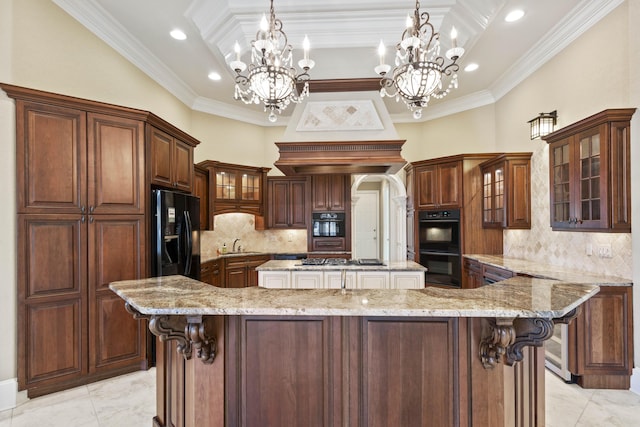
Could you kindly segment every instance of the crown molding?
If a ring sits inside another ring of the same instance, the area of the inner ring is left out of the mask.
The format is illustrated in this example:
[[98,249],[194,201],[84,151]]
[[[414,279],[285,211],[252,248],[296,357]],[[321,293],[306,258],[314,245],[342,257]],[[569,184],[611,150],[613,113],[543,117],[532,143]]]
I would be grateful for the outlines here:
[[78,21],[103,41],[176,97],[187,106],[191,105],[198,95],[171,70],[167,67],[151,52],[134,37],[94,0],[75,1],[71,0],[53,0],[53,2]]
[[455,114],[495,103],[495,99],[490,91],[484,90],[458,98],[452,99],[446,102],[442,102],[435,105],[426,107],[423,111],[422,119],[418,120],[413,119],[411,112],[390,115],[394,123],[408,123],[423,122]]
[[577,6],[562,20],[556,25],[502,75],[488,88],[497,101],[536,71],[599,21],[625,1],[623,0],[585,0]]
[[197,97],[190,107],[194,110],[201,112],[223,117],[264,127],[268,127],[287,126],[289,122],[289,116],[278,116],[278,120],[274,123],[269,122],[267,112],[251,110],[238,106],[214,100],[204,97]]

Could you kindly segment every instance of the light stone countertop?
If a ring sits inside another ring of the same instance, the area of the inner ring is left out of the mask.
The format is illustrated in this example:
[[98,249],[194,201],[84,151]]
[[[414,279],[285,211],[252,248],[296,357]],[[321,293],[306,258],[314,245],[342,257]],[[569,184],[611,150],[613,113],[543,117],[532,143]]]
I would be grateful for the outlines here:
[[383,261],[384,265],[359,265],[355,264],[333,265],[328,264],[322,265],[302,265],[300,260],[271,260],[255,268],[258,271],[281,271],[285,270],[292,271],[329,271],[338,270],[361,271],[427,271],[425,267],[413,261],[399,261],[389,262]]
[[600,288],[596,286],[525,277],[515,277],[496,284],[475,289],[446,289],[433,287],[417,290],[360,290],[302,289],[267,289],[256,287],[233,289],[219,288],[182,276],[168,276],[155,278],[114,282],[108,286],[139,312],[146,315],[222,315],[371,316],[445,317],[560,318],[597,293]]
[[522,259],[505,257],[502,255],[493,255],[465,254],[464,257],[475,260],[482,263],[509,270],[519,274],[529,275],[539,278],[553,279],[565,282],[570,282],[603,286],[632,286],[632,279],[574,270],[560,266],[556,266]]

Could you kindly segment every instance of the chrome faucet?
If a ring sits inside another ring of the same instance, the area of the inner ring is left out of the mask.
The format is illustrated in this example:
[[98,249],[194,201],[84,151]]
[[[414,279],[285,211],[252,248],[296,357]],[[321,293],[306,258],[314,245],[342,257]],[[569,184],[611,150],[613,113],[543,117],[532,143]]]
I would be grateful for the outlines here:
[[232,250],[232,252],[236,252],[236,243],[241,239],[237,238],[233,241]]

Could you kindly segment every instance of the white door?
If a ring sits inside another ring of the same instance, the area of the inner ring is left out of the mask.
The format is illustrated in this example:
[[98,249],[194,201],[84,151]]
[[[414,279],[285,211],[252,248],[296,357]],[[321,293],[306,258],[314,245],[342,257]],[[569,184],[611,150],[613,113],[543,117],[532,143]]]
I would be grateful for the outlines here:
[[357,221],[354,225],[355,230],[356,244],[355,253],[358,258],[380,258],[379,225],[379,191],[357,191],[358,199],[355,208],[355,217]]

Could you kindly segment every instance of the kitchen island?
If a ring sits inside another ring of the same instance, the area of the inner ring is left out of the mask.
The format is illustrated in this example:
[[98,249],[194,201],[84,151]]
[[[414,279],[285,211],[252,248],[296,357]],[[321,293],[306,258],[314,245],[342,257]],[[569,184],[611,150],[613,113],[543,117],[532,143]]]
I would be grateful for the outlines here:
[[258,275],[258,286],[268,288],[293,289],[420,289],[425,287],[425,267],[413,261],[381,261],[373,259],[351,260],[340,258],[310,258],[301,260],[271,260],[257,267]]
[[540,345],[550,336],[554,322],[565,322],[574,317],[579,306],[598,292],[598,287],[541,279],[519,277],[471,291],[434,288],[415,290],[315,290],[247,288],[241,289],[216,288],[181,275],[111,283],[110,288],[126,301],[128,309],[138,318],[148,319],[150,330],[161,338],[157,354],[157,413],[153,425],[164,426],[433,426],[544,426],[544,363]]

